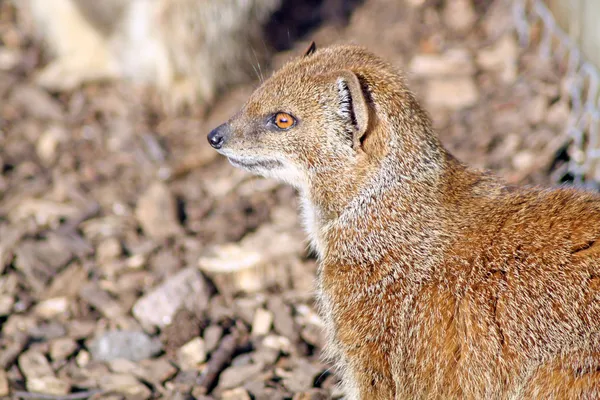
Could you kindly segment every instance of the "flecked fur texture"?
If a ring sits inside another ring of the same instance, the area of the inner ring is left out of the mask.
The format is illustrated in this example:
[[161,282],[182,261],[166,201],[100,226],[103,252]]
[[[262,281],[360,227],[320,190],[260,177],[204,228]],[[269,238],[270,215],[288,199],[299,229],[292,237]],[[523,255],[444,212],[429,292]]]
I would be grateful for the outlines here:
[[[361,47],[343,46],[325,48],[289,63],[258,88],[241,111],[219,129],[224,140],[219,150],[236,166],[293,184],[300,192],[306,231],[319,256],[318,299],[328,335],[327,355],[338,367],[348,399],[600,399],[600,195],[565,188],[512,188],[490,173],[472,170],[447,153],[433,131],[428,118],[396,69]],[[296,117],[295,126],[278,131],[271,116],[282,111]]]

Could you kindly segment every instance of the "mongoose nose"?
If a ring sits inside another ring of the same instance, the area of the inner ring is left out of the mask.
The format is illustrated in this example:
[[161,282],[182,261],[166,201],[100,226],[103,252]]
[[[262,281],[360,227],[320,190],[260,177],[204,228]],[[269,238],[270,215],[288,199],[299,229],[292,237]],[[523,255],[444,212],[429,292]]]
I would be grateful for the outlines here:
[[216,149],[220,149],[225,141],[226,135],[228,129],[226,124],[222,124],[216,128],[211,131],[208,135],[208,140],[211,146]]

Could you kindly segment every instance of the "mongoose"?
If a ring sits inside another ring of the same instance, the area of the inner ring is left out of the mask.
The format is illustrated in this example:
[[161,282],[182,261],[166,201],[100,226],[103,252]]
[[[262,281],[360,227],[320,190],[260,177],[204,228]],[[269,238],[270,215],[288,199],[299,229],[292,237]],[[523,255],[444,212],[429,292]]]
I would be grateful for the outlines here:
[[295,186],[300,194],[306,232],[319,257],[318,298],[328,337],[327,355],[336,363],[348,399],[600,399],[600,195],[567,188],[527,188],[507,186],[491,173],[473,170],[454,158],[439,142],[429,118],[394,67],[359,46],[337,46],[314,51],[312,47],[304,57],[291,61],[256,89],[240,112],[208,134],[208,141],[235,166],[268,177],[278,178]]
[[39,84],[53,90],[70,90],[87,81],[124,78],[157,86],[165,96],[168,104],[175,106],[209,104],[220,89],[262,73],[269,50],[263,39],[262,27],[281,0],[218,0],[15,0],[16,5],[27,6],[39,34],[56,57],[36,78]]

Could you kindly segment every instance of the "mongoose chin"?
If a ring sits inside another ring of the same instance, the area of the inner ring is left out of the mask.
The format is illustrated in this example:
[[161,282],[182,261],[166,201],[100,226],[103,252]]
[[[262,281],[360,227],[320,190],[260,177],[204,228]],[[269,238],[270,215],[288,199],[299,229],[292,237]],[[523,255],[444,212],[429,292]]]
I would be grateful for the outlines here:
[[600,399],[600,195],[564,188],[549,189],[509,187],[490,173],[469,169],[445,150],[432,129],[430,121],[396,69],[361,47],[341,46],[316,50],[311,47],[305,56],[291,62],[262,84],[252,95],[240,112],[208,135],[209,143],[238,167],[290,183],[300,190],[304,226],[319,257],[318,301],[328,337],[326,354],[337,367],[348,399]]

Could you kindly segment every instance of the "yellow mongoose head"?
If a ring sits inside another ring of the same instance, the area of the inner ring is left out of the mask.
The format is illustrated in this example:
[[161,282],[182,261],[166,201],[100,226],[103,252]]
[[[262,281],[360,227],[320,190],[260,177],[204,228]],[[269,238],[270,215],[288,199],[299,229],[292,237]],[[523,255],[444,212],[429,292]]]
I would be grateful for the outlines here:
[[[423,165],[431,165],[441,148],[431,130],[429,120],[405,86],[403,78],[393,67],[361,47],[353,46],[337,46],[317,50],[312,46],[303,57],[288,63],[255,91],[240,112],[207,135],[210,144],[229,159],[232,164],[257,174],[282,180],[302,189],[313,186],[325,176],[343,178],[348,190],[357,189],[370,171],[377,171],[385,158],[401,156],[401,162],[407,171],[421,169]],[[423,164],[423,157],[430,161]]]

